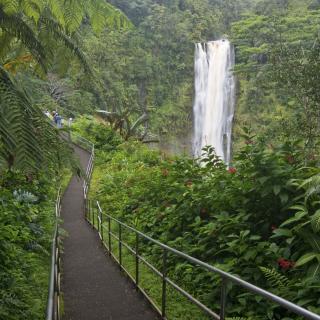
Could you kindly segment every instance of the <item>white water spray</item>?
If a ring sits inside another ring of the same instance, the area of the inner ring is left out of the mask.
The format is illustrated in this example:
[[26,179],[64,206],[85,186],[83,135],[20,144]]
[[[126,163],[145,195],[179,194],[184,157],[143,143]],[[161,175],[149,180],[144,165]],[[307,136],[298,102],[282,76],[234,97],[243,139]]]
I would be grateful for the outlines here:
[[228,40],[220,40],[202,44],[200,43],[196,44],[195,61],[195,100],[193,109],[194,113],[194,133],[193,152],[196,157],[200,156],[202,148],[207,145],[211,145],[215,148],[216,154],[222,158],[228,165],[231,159],[232,126],[235,102],[235,80],[231,70],[234,65],[234,54],[232,46]]

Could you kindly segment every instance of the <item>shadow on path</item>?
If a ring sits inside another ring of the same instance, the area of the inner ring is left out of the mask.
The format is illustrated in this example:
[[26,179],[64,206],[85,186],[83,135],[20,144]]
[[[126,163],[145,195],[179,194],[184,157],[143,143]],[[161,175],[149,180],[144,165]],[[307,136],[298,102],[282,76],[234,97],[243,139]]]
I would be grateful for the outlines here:
[[[121,273],[118,266],[108,257],[107,257],[101,244],[97,233],[89,225],[84,219],[82,182],[77,177],[73,177],[62,199],[62,217],[64,221],[63,228],[68,234],[63,243],[64,251],[62,258],[63,274],[62,285],[62,289],[64,297],[64,313],[63,320],[154,320],[159,319],[157,315],[135,289],[133,284]],[[79,156],[83,169],[87,165],[90,154],[80,148],[75,147],[75,152]]]

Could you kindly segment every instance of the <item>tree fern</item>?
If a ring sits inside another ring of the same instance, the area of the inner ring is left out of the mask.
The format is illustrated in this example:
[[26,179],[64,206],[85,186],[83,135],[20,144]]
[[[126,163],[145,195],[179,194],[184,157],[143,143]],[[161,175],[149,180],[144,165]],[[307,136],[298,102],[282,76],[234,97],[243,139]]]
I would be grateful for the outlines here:
[[54,20],[48,16],[42,16],[40,20],[40,25],[45,31],[46,35],[50,34],[58,41],[62,42],[66,48],[68,48],[78,59],[81,63],[87,73],[91,74],[93,72],[92,71],[89,64],[87,59],[84,54],[77,45],[74,40],[65,33],[64,32],[61,26]]
[[57,132],[50,124],[40,110],[32,105],[24,91],[18,88],[17,84],[13,81],[4,69],[0,67],[0,154],[1,162],[6,164],[9,169],[14,168],[21,169],[25,171],[29,171],[41,168],[51,161],[57,158],[57,151],[62,144],[61,140]]
[[46,69],[46,53],[44,48],[40,41],[39,41],[35,32],[23,19],[21,15],[15,14],[17,15],[9,15],[4,12],[0,6],[0,28],[6,33],[16,38],[28,49],[43,68]]
[[[87,72],[90,72],[90,66],[86,58],[73,39],[75,32],[87,17],[92,21],[93,28],[98,31],[107,26],[118,27],[129,25],[128,21],[122,13],[103,0],[0,0],[0,40],[3,45],[0,57],[4,64],[10,43],[20,43],[26,52],[19,52],[20,56],[31,54],[45,72],[52,56],[52,50],[45,44],[48,37],[62,42],[79,60]],[[24,91],[20,89],[4,68],[0,66],[0,163],[5,164],[10,168],[20,168],[26,170],[33,170],[42,166],[48,159],[56,156],[56,147],[60,146],[58,134],[50,125],[40,110],[33,106]],[[19,61],[19,57],[15,57],[15,61]],[[12,63],[7,64],[8,70]]]
[[21,167],[35,167],[35,164],[40,161],[39,156],[41,151],[38,146],[37,136],[32,123],[32,113],[31,106],[28,101],[24,96],[22,92],[19,92],[7,73],[1,67],[0,72],[0,110],[1,116],[0,125],[2,134],[1,139],[2,148],[1,149],[1,156],[6,162],[9,168],[14,166]]

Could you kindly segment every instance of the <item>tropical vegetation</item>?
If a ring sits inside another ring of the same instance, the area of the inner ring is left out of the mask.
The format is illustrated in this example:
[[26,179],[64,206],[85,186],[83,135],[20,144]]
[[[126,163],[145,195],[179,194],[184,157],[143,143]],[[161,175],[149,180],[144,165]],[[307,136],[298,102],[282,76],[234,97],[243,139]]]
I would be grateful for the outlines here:
[[[320,219],[319,206],[319,169],[315,167],[316,162],[312,159],[306,164],[303,155],[303,147],[296,142],[275,146],[266,145],[264,140],[247,134],[243,134],[244,146],[234,156],[233,166],[228,168],[215,154],[211,147],[206,148],[200,162],[186,157],[173,157],[150,149],[138,142],[122,142],[109,128],[90,120],[81,119],[75,126],[76,131],[98,142],[96,164],[91,189],[92,197],[99,201],[104,211],[141,230],[150,236],[188,254],[238,276],[315,312],[320,313],[318,302],[320,269],[319,232]],[[169,276],[214,310],[219,310],[219,299],[220,291],[220,278],[176,258],[169,257]],[[230,285],[228,291],[228,316],[256,319],[293,319],[291,315],[275,305],[261,302],[261,298]],[[202,319],[200,315],[191,308],[189,318],[185,314],[185,309],[191,306],[184,301],[184,306],[178,296],[173,296],[170,319]],[[162,252],[149,243],[144,243],[140,249],[145,258],[161,269]],[[148,281],[144,284],[157,301],[162,301],[156,293],[160,292],[160,282],[152,281],[147,272]],[[134,237],[127,236],[125,241],[134,246]],[[107,138],[102,146],[100,138],[103,133]]]
[[[0,319],[43,319],[45,314],[50,266],[50,252],[53,230],[55,223],[55,200],[59,189],[67,183],[71,171],[79,167],[73,158],[69,144],[65,142],[67,135],[57,131],[43,112],[48,106],[48,100],[52,105],[57,97],[51,90],[48,82],[54,72],[59,69],[59,62],[64,54],[64,63],[77,59],[77,63],[94,80],[94,72],[87,58],[80,48],[78,38],[81,27],[85,24],[91,26],[93,31],[98,32],[107,27],[112,28],[129,26],[129,22],[121,12],[104,1],[62,1],[58,0],[46,1],[38,0],[28,1],[0,0],[0,9],[0,169]],[[40,87],[45,89],[39,94]]]
[[[44,114],[45,110],[58,112],[65,118],[75,118],[72,130],[96,144],[97,154],[91,189],[93,195],[107,212],[163,242],[275,293],[319,314],[320,253],[319,160],[320,109],[319,104],[320,45],[319,40],[320,0],[112,0],[0,0],[0,302],[0,319],[43,319],[49,268],[49,254],[54,216],[54,200],[62,179],[65,185],[72,170],[79,171],[66,138],[69,129],[58,131]],[[212,147],[206,147],[200,160],[191,158],[194,43],[223,38],[228,38],[234,44],[236,63],[234,69],[237,79],[237,102],[233,134],[233,161],[228,167],[216,156]],[[169,261],[169,276],[211,308],[217,309],[219,278],[171,257]],[[249,319],[296,319],[273,304],[263,304],[259,298],[230,285],[228,289],[228,317]],[[170,319],[201,319],[201,315],[178,296],[171,295]],[[141,254],[158,266],[160,254],[153,246],[144,246]],[[157,283],[145,270],[143,286],[157,299]]]

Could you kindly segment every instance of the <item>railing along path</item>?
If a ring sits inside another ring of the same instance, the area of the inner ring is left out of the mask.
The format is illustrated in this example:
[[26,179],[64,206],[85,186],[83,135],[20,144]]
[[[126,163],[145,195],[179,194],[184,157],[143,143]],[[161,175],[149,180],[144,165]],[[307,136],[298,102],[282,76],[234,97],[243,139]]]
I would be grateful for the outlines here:
[[[85,215],[86,219],[93,227],[97,229],[99,236],[103,245],[120,267],[129,277],[134,282],[136,286],[161,316],[162,319],[167,319],[167,285],[169,285],[195,305],[212,319],[221,320],[225,320],[227,313],[227,287],[230,282],[239,286],[246,290],[251,292],[274,303],[295,314],[311,320],[320,320],[320,316],[305,309],[295,304],[241,279],[229,273],[225,272],[206,263],[168,246],[152,238],[138,230],[103,212],[99,202],[88,199],[89,184],[93,170],[95,150],[94,145],[84,138],[77,136],[73,136],[72,140],[86,150],[91,154],[86,171],[86,178],[83,184]],[[213,311],[169,278],[167,274],[168,255],[169,253],[181,258],[190,263],[218,275],[221,279],[220,308],[218,312]],[[153,272],[160,277],[162,281],[161,297],[161,308],[156,304],[140,284],[140,266],[142,262],[145,265]],[[160,271],[142,256],[140,252],[142,240],[147,241],[159,247],[162,251],[162,267]],[[58,292],[54,294],[49,293],[47,316],[46,320],[59,320],[59,311],[57,317],[55,317],[59,308],[59,284],[58,276],[57,280],[50,280],[50,291]],[[135,256],[135,275],[134,278],[124,266],[122,262],[123,258],[122,250],[124,247]],[[124,230],[127,230],[135,235],[134,248],[129,245],[122,238]],[[59,270],[59,254],[54,254],[52,264],[54,270]],[[118,244],[118,256],[115,255],[112,248],[112,239],[116,240]],[[53,252],[57,252],[57,227],[53,244]],[[112,223],[117,225],[118,234],[115,234],[112,230]],[[60,212],[60,195],[56,203],[59,203],[58,212]],[[56,276],[59,271],[50,273]]]
[[[60,295],[60,277],[61,273],[60,252],[60,237],[59,228],[61,208],[61,189],[59,189],[57,197],[55,204],[55,218],[56,218],[53,236],[52,240],[51,255],[51,269],[49,282],[48,295],[47,305],[46,312],[46,320],[61,320]],[[90,158],[86,169],[84,182],[83,185],[84,195],[84,199],[86,199],[89,183],[90,178],[92,173],[94,157],[94,145],[83,137],[71,133],[69,139],[65,138],[70,141],[77,145],[86,150],[90,153]]]
[[59,222],[61,210],[61,191],[59,188],[55,204],[55,223],[54,232],[52,240],[51,255],[51,268],[49,284],[48,293],[47,307],[46,312],[46,320],[60,320],[60,258],[60,243],[59,226]]
[[[162,317],[162,319],[167,319],[166,315],[167,307],[167,284],[168,284],[195,305],[199,307],[203,312],[213,319],[220,320],[226,319],[227,309],[227,284],[231,282],[249,291],[269,300],[282,307],[298,315],[302,316],[306,319],[320,320],[320,316],[313,313],[295,304],[247,282],[238,277],[214,267],[206,263],[168,246],[150,237],[134,228],[103,212],[98,201],[87,200],[86,210],[86,216],[91,225],[97,229],[102,243],[109,253],[122,269],[136,285],[137,287],[149,301]],[[213,311],[174,282],[167,276],[168,252],[206,270],[220,276],[221,280],[221,290],[220,307],[219,314]],[[147,267],[162,279],[162,296],[161,309],[156,304],[139,284],[140,272],[139,262],[144,263]],[[159,270],[139,254],[139,249],[142,239],[154,244],[162,249],[162,271]],[[129,250],[135,257],[135,277],[131,276],[130,272],[126,269],[122,263],[122,248],[124,247]],[[124,230],[125,229],[135,234],[135,248],[131,247],[121,239]],[[118,258],[112,251],[112,239],[116,240],[118,244]],[[115,222],[119,230],[117,236],[112,230],[112,223]],[[105,232],[108,236],[105,240]]]

